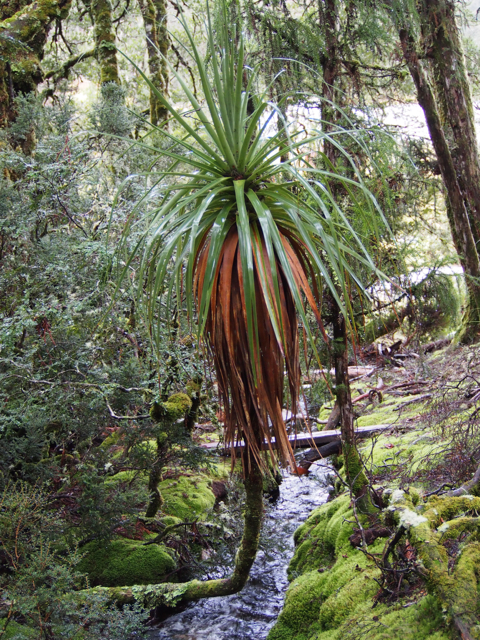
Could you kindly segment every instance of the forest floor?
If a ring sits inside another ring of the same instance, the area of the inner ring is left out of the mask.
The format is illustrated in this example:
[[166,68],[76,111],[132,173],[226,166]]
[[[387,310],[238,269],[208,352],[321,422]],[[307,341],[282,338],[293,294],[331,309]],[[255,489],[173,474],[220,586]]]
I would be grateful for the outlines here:
[[[336,458],[331,469],[331,498],[327,504],[315,510],[295,534],[296,550],[289,568],[290,585],[283,610],[268,640],[339,640],[344,638],[404,640],[480,638],[480,612],[479,573],[480,567],[479,486],[466,485],[480,464],[480,347],[452,345],[425,353],[425,347],[401,354],[373,354],[356,364],[374,367],[352,382],[352,392],[358,425],[391,424],[391,429],[359,444],[376,503],[375,512],[361,514],[342,478],[342,455]],[[319,421],[326,422],[333,406],[327,403],[320,408]],[[315,464],[329,464],[328,459]]]

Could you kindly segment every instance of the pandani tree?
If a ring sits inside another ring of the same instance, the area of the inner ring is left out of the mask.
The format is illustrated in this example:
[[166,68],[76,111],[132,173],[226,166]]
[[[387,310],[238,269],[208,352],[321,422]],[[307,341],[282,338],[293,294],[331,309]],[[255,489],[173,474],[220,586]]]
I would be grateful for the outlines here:
[[[361,287],[352,265],[357,261],[372,270],[377,269],[346,215],[340,210],[329,187],[329,179],[342,181],[355,200],[355,189],[361,194],[365,217],[381,215],[375,201],[362,182],[352,162],[353,179],[315,168],[308,159],[328,137],[326,133],[270,128],[277,111],[256,89],[260,75],[246,63],[244,39],[228,26],[227,16],[216,30],[208,16],[208,67],[183,18],[179,17],[191,46],[190,52],[199,71],[205,102],[202,106],[180,74],[170,67],[190,104],[188,117],[176,109],[144,75],[145,81],[168,112],[183,137],[163,131],[172,144],[160,152],[172,161],[167,171],[150,175],[152,195],[158,185],[168,182],[159,207],[143,221],[145,228],[122,269],[124,277],[135,264],[139,310],[143,310],[154,340],[163,321],[173,313],[173,305],[185,300],[191,321],[196,320],[198,333],[211,354],[225,411],[224,444],[231,448],[233,465],[238,444],[243,443],[241,457],[246,495],[244,531],[231,576],[225,579],[117,588],[98,588],[120,603],[139,601],[145,606],[170,605],[205,597],[226,595],[239,591],[246,583],[258,546],[263,511],[262,476],[268,469],[267,457],[296,466],[282,414],[285,374],[288,382],[290,410],[296,414],[300,376],[298,320],[315,354],[316,346],[308,315],[313,314],[324,340],[330,343],[320,315],[322,289],[326,287],[348,324],[349,287]],[[356,494],[364,493],[355,445],[348,434],[350,468],[356,475],[348,478]],[[126,225],[119,251],[127,248],[128,238],[139,223],[132,216]],[[343,153],[337,135],[334,144]],[[138,144],[147,147],[148,138]],[[159,314],[159,299],[164,311]]]

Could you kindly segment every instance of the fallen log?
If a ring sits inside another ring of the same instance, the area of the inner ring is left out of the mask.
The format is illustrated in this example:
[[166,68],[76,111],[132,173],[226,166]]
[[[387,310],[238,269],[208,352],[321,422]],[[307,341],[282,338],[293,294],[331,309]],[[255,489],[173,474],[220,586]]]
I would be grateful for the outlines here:
[[[309,447],[314,448],[320,445],[324,445],[336,441],[340,441],[341,432],[338,428],[334,430],[322,431],[311,433],[306,432],[289,435],[289,439],[293,449]],[[360,438],[367,437],[375,433],[384,431],[391,428],[392,424],[382,424],[365,427],[357,427],[355,430],[356,437]],[[212,442],[201,446],[208,450],[218,450],[225,455],[229,455],[231,449],[225,450],[220,442]],[[244,443],[238,443],[235,447],[235,451],[240,452],[244,447]],[[263,451],[270,448],[268,443],[264,442],[262,446]],[[276,447],[275,439],[272,437],[271,446],[274,450]]]
[[323,459],[335,454],[339,453],[341,449],[341,440],[336,440],[318,448],[312,449],[306,452],[304,456],[300,461],[297,466],[298,467],[307,470],[309,469],[313,462]]

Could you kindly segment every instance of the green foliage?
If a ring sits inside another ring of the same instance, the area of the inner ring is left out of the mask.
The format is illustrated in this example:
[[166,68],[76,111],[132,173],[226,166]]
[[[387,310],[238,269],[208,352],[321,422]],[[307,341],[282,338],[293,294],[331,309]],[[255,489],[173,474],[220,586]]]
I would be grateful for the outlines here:
[[128,136],[133,128],[134,122],[134,118],[125,105],[125,89],[115,82],[107,82],[102,85],[100,95],[100,100],[93,105],[92,111],[90,117],[93,128],[100,133],[107,134],[114,136]]
[[[254,263],[263,261],[259,253],[259,237],[264,237],[275,283],[279,277],[274,257],[278,259],[294,298],[296,311],[308,327],[298,284],[295,280],[286,250],[280,239],[279,230],[287,230],[304,243],[317,279],[323,278],[339,305],[344,308],[329,274],[334,273],[344,291],[346,274],[358,282],[348,263],[347,256],[351,256],[375,272],[375,266],[351,224],[328,189],[329,172],[313,166],[305,158],[318,152],[317,146],[325,135],[315,131],[305,140],[299,136],[303,132],[285,129],[266,139],[263,132],[274,114],[265,94],[255,95],[253,113],[249,112],[249,100],[254,94],[258,83],[258,70],[246,67],[246,53],[242,37],[236,49],[224,35],[208,26],[208,43],[212,54],[208,69],[183,17],[182,24],[190,44],[190,54],[198,67],[206,102],[202,108],[181,75],[171,68],[197,115],[199,124],[192,125],[144,78],[187,136],[183,139],[172,138],[172,148],[160,151],[173,160],[170,171],[151,175],[157,181],[178,176],[177,167],[185,167],[182,175],[189,180],[166,186],[161,206],[147,220],[146,231],[128,260],[128,264],[140,254],[142,266],[138,278],[140,284],[146,276],[148,284],[148,296],[143,287],[138,290],[138,299],[144,304],[150,323],[155,319],[157,296],[166,293],[166,308],[161,318],[167,317],[175,301],[179,304],[180,279],[186,265],[185,292],[188,312],[193,312],[195,262],[206,237],[210,235],[209,252],[201,298],[198,302],[198,334],[204,330],[210,305],[214,272],[225,239],[232,226],[238,224],[242,267],[245,277],[243,282],[249,345],[252,350],[257,334],[254,287]],[[354,178],[334,177],[345,184],[351,198],[355,199],[356,189],[362,197],[364,217],[373,220],[379,215],[372,195],[367,191],[354,163],[340,146]],[[267,283],[262,280],[261,285],[268,300],[267,306],[277,340],[282,343],[279,320],[274,311],[279,302],[278,286],[273,292],[267,291]],[[290,159],[281,163],[275,162],[288,151]],[[307,165],[307,179],[299,169],[304,161]],[[124,235],[124,243],[132,229],[127,225]],[[289,183],[282,182],[281,176],[289,176]],[[175,266],[168,278],[172,259]],[[346,131],[348,137],[354,136],[356,132]],[[244,85],[244,72],[249,78]]]
[[18,482],[7,486],[0,497],[0,533],[1,547],[0,582],[1,606],[9,616],[4,637],[17,639],[29,638],[80,637],[85,640],[97,638],[126,639],[139,630],[146,616],[138,606],[125,608],[122,612],[110,604],[104,596],[77,591],[86,586],[85,577],[77,568],[82,556],[77,549],[68,547],[63,536],[63,525],[56,506],[42,489]]

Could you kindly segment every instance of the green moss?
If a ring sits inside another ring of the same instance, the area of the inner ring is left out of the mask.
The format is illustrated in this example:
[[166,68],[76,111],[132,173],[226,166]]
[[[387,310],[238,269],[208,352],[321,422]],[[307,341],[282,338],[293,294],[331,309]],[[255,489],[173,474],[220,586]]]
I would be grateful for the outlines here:
[[319,411],[319,415],[318,416],[319,420],[328,420],[329,417],[331,413],[333,407],[331,403],[327,403],[322,406]]
[[[353,517],[349,495],[344,495],[314,510],[308,519],[295,533],[296,551],[289,568],[289,577],[294,579],[286,594],[285,604],[277,622],[270,632],[267,640],[341,640],[348,638],[375,640],[445,640],[455,638],[447,627],[440,604],[434,596],[426,596],[417,603],[404,607],[403,601],[393,605],[379,604],[372,611],[373,599],[379,588],[375,580],[381,574],[375,564],[360,551],[352,548],[349,539],[353,529]],[[381,554],[386,540],[378,539],[368,549],[373,554]],[[403,503],[410,504],[417,496],[402,494]]]
[[347,482],[356,497],[362,489],[368,484],[358,452],[355,445],[347,445],[346,442],[343,446],[344,468]]
[[174,516],[168,515],[163,517],[159,520],[166,526],[167,526],[179,524],[183,521],[179,518]]
[[110,435],[106,437],[104,441],[101,443],[100,448],[105,450],[109,448],[118,444],[120,435],[119,431],[115,431],[110,434]]
[[[359,448],[369,469],[375,474],[384,472],[390,468],[394,469],[399,466],[403,466],[413,473],[424,463],[425,459],[442,450],[443,445],[439,438],[430,432],[414,430],[406,433],[394,434],[383,434],[376,436],[374,446],[370,440]],[[398,482],[394,480],[390,483],[393,487]]]
[[[379,404],[373,405],[368,405],[361,416],[357,420],[357,426],[368,426],[380,424],[388,424],[396,422],[398,420],[399,412],[394,410],[405,401],[405,398],[392,399],[388,398]],[[402,417],[407,414],[402,413]]]
[[136,487],[138,482],[144,483],[146,476],[145,472],[129,471],[122,471],[112,476],[105,478],[105,484],[115,485],[125,483],[131,483],[135,480]]
[[432,496],[428,502],[428,507],[423,515],[429,520],[430,524],[436,527],[440,526],[442,522],[450,520],[456,516],[472,511],[476,512],[480,511],[480,498],[472,496],[450,497],[442,497]]
[[191,398],[195,396],[199,393],[200,393],[202,384],[202,378],[197,378],[199,379],[193,379],[188,381],[185,386],[185,390],[187,395]]
[[163,581],[176,567],[176,562],[172,556],[172,552],[162,545],[156,544],[145,545],[143,542],[124,539],[118,539],[109,543],[93,542],[88,544],[82,549],[86,554],[78,566],[78,570],[88,574],[91,585],[114,586],[126,586],[138,584],[155,584]]
[[159,490],[164,499],[163,511],[167,514],[174,516],[183,520],[192,520],[196,518],[204,518],[207,512],[211,510],[215,503],[215,497],[210,487],[210,478],[199,476],[194,477],[181,477],[176,480],[168,480],[162,481],[159,485]]
[[185,416],[185,414],[192,408],[192,400],[186,393],[177,393],[170,396],[166,402],[159,403],[154,402],[150,410],[150,415],[154,421],[173,422]]

